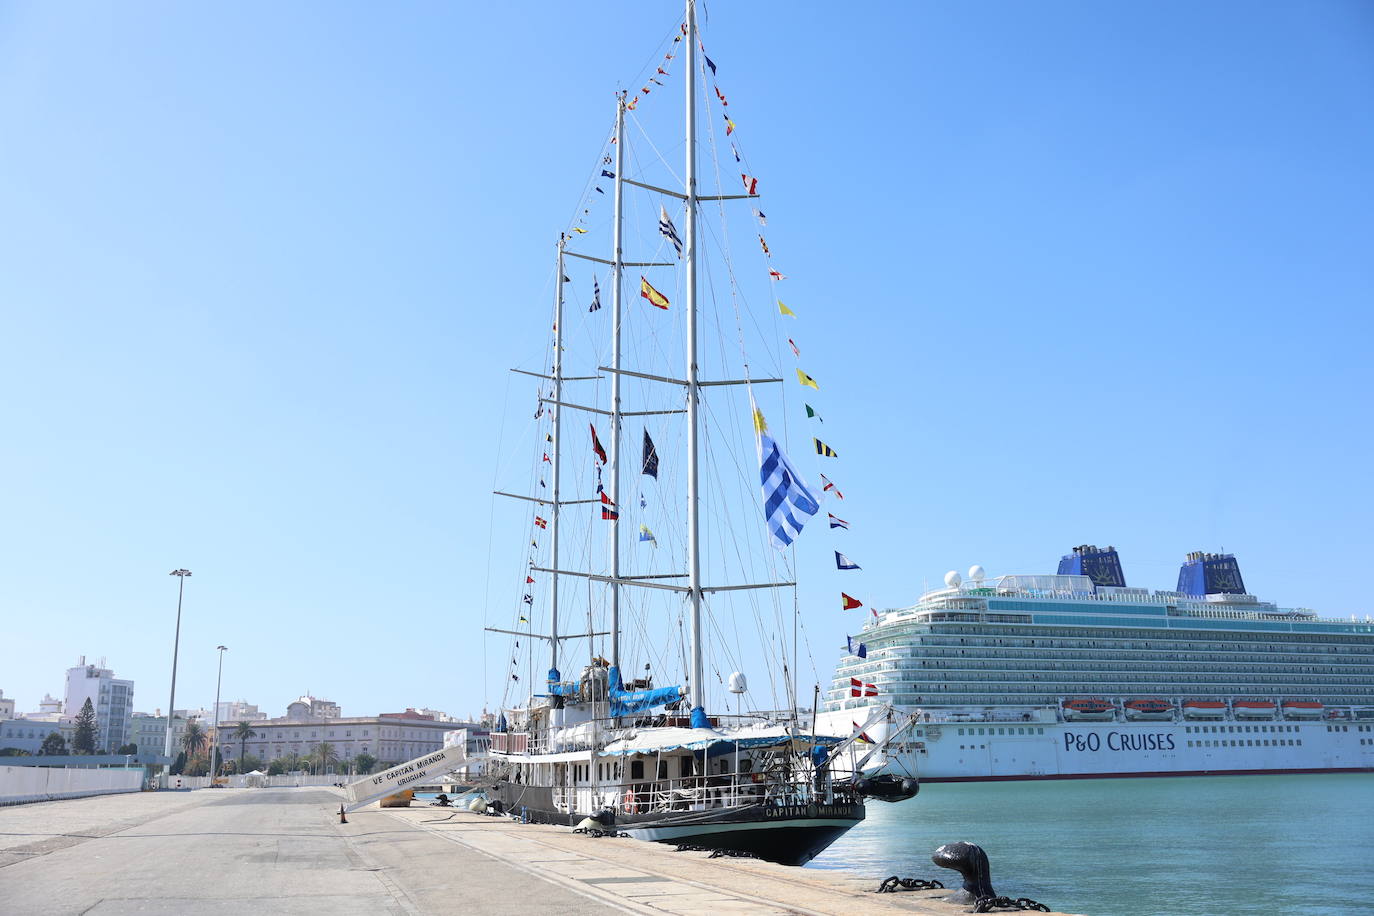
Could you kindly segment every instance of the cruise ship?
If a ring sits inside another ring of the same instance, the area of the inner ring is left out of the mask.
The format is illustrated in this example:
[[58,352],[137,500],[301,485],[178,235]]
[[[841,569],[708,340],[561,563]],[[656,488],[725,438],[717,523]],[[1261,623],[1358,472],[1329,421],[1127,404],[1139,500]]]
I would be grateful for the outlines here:
[[1056,574],[986,577],[981,567],[946,574],[943,587],[925,592],[914,606],[877,613],[858,637],[867,656],[845,655],[837,667],[816,731],[847,736],[862,727],[873,740],[883,740],[885,724],[865,725],[881,704],[916,716],[916,724],[893,746],[926,782],[1054,778],[1357,771],[1374,770],[1374,619],[1327,619],[1305,609],[1284,609],[1248,593],[1234,554],[1188,553],[1173,592],[1127,587],[1118,551],[1084,544],[1062,558]]

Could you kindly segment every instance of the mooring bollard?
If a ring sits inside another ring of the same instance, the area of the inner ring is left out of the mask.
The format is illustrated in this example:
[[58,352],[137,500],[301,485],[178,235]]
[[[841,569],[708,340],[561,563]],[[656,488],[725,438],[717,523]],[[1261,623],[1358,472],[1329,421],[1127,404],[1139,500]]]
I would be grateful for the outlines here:
[[981,847],[967,842],[957,842],[940,846],[931,857],[934,865],[958,871],[963,879],[963,886],[945,899],[955,904],[972,904],[983,898],[996,897],[995,892],[990,882],[990,869],[988,857]]
[[341,802],[339,812],[339,824],[348,824],[346,817],[344,804]]

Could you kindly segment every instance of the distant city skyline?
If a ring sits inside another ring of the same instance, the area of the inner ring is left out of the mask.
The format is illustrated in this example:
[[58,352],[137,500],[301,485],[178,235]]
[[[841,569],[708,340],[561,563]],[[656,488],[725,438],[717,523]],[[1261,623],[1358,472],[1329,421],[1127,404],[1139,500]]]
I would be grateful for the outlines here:
[[[7,330],[0,340],[0,471],[6,480],[0,688],[28,712],[83,652],[134,682],[138,710],[167,707],[179,567],[186,567],[176,705],[213,706],[218,645],[225,645],[222,693],[275,712],[308,689],[366,715],[421,704],[466,716],[496,705],[509,685],[507,639],[483,634],[523,609],[499,572],[523,561],[529,526],[490,496],[494,480],[540,458],[516,447],[536,404],[509,368],[540,369],[550,326],[552,255],[612,125],[614,96],[679,28],[677,6],[612,0],[595,15],[565,4],[326,5],[311,1],[274,6],[10,3],[5,7],[0,105],[0,302]],[[1075,544],[1115,544],[1128,585],[1170,590],[1189,551],[1235,551],[1249,591],[1278,604],[1343,617],[1372,611],[1355,578],[1374,552],[1374,491],[1367,482],[1374,288],[1374,13],[1363,3],[1284,4],[882,3],[842,16],[829,3],[763,1],[704,9],[702,33],[760,190],[773,260],[787,273],[788,294],[847,506],[845,591],[872,607],[907,606],[948,570],[1048,574]],[[826,532],[816,521],[797,540],[800,696],[826,681],[863,612],[843,611]],[[739,650],[757,704],[770,687],[761,640]],[[795,411],[768,418],[796,459],[811,445]],[[569,268],[578,295],[590,295],[590,271]],[[680,105],[680,79],[652,97]],[[665,477],[681,458],[659,443]],[[654,138],[679,163],[680,139]],[[591,652],[571,648],[564,676]],[[643,656],[664,639],[637,633]],[[739,171],[720,145],[722,174]],[[544,658],[519,661],[542,677]]]

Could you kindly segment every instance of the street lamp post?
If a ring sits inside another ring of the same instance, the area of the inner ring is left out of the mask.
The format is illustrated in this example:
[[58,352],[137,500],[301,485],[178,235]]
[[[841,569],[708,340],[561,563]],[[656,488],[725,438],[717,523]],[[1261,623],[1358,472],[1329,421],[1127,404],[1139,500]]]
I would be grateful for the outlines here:
[[178,599],[171,684],[168,712],[168,719],[166,732],[164,754],[169,760],[169,773],[170,771],[170,761],[173,756],[173,746],[174,706],[180,623],[184,588],[184,579],[192,575],[191,571],[184,569],[177,569],[172,571],[170,575],[179,577]]
[[219,714],[220,706],[220,688],[222,677],[223,654],[227,647],[220,644],[217,648],[219,656],[214,714],[214,730],[212,736],[210,752],[210,767],[212,778],[212,783],[219,774],[219,768],[216,763],[216,753],[218,742]]

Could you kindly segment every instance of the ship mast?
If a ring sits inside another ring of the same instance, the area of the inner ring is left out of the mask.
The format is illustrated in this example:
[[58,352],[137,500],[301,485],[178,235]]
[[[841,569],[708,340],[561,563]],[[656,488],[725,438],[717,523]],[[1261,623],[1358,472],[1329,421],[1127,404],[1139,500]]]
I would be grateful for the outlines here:
[[[563,295],[565,234],[560,233],[557,249],[557,268],[555,288],[554,354],[553,366],[552,461],[553,490],[552,495],[551,582],[550,652],[552,669],[558,669],[559,546],[561,506],[561,444],[562,366]],[[532,684],[537,682],[531,672]]]
[[[620,512],[620,466],[622,411],[621,396],[622,320],[622,276],[623,260],[622,237],[623,204],[622,189],[625,108],[624,92],[618,94],[615,139],[615,159],[612,276],[612,383],[610,498]],[[619,517],[611,521],[612,548],[611,567],[611,630],[610,664],[619,669],[621,546]]]
[[691,609],[691,662],[690,701],[695,721],[697,712],[706,706],[701,614],[702,594],[700,550],[699,445],[699,390],[697,348],[698,341],[696,271],[697,212],[696,146],[696,64],[697,32],[694,0],[686,0],[686,48],[685,198],[686,210],[684,244],[687,339],[688,486],[689,594]]

